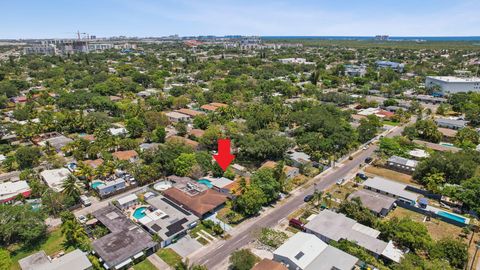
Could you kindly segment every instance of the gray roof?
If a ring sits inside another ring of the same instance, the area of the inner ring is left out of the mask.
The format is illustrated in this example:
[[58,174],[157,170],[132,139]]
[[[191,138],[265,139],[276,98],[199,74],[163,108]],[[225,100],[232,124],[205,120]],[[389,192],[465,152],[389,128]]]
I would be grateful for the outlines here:
[[355,266],[359,259],[341,250],[331,246],[327,246],[320,255],[316,258],[309,264],[305,270],[330,270],[334,269],[343,270],[351,270]]
[[403,198],[413,201],[415,201],[418,199],[419,195],[409,191],[405,190],[407,184],[400,183],[395,181],[380,177],[373,177],[375,178],[370,178],[363,182],[363,186],[368,187],[374,190],[378,190]]
[[305,225],[306,229],[329,239],[336,241],[343,239],[356,242],[360,246],[365,248],[368,250],[377,254],[382,254],[388,243],[377,239],[380,232],[372,228],[359,224],[354,220],[345,216],[345,215],[333,212],[329,210],[323,210],[312,220]]
[[453,126],[464,127],[467,125],[468,121],[462,120],[451,119],[445,118],[438,118],[435,120],[438,125],[446,125]]
[[364,206],[372,211],[376,213],[381,213],[383,209],[390,209],[397,199],[378,193],[363,189],[354,192],[347,198],[350,200],[354,198],[359,198]]
[[[152,232],[157,234],[162,240],[172,238],[178,234],[188,229],[189,225],[198,220],[198,217],[168,199],[163,196],[158,196],[147,199],[147,203],[154,207],[156,211],[153,216],[156,214],[161,215],[157,220],[152,220],[147,213],[144,225],[149,228]],[[142,218],[140,222],[144,223]]]
[[418,161],[405,158],[398,156],[391,156],[388,160],[388,162],[392,162],[398,164],[400,164],[406,166],[415,168],[417,166],[418,162]]
[[61,270],[65,269],[72,270],[84,270],[89,269],[92,265],[85,253],[78,249],[75,250],[60,257],[52,260],[49,259],[43,250],[27,257],[19,261],[20,267],[24,270]]
[[93,241],[92,246],[96,253],[111,267],[115,266],[121,263],[135,255],[156,245],[151,236],[123,214],[120,210],[113,206],[109,205],[92,213],[93,215],[104,225],[110,230],[110,233],[98,239]]

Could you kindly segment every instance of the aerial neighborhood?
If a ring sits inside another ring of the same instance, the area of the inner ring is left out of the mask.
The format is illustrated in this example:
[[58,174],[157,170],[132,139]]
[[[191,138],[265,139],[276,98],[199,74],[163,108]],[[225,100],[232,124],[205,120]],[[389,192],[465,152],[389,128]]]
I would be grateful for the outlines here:
[[[78,32],[78,37],[70,39],[36,39],[8,42],[0,47],[0,269],[44,270],[159,269],[351,270],[356,269],[478,269],[480,194],[480,48],[472,42],[401,41],[373,38],[367,40],[289,39],[248,36],[209,36],[142,38],[117,37],[104,39]],[[220,159],[230,157],[225,170]]]

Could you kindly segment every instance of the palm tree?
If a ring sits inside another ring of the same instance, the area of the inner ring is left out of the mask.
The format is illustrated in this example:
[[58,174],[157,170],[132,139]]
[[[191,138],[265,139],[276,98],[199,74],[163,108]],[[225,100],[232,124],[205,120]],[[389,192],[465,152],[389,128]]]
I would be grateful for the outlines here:
[[327,192],[326,195],[325,200],[328,208],[332,207],[331,206],[332,200],[332,194],[329,192]]
[[64,235],[66,239],[66,243],[64,243],[68,246],[71,246],[79,248],[85,251],[89,249],[89,244],[88,236],[81,224],[74,219],[72,220],[68,220],[61,225],[62,234]]
[[76,202],[80,196],[80,189],[78,185],[77,184],[77,178],[72,175],[70,175],[63,181],[62,185],[63,191],[62,190],[63,195],[68,196],[66,197],[74,198]]
[[315,190],[313,194],[312,202],[314,202],[314,204],[317,208],[319,204],[319,202],[323,201],[322,200],[323,194],[323,191],[321,191]]

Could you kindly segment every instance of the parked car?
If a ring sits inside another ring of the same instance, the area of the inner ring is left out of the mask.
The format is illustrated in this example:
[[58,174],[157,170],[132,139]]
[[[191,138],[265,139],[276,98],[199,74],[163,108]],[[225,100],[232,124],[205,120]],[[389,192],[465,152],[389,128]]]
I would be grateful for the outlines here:
[[338,185],[342,185],[345,181],[345,179],[343,178],[339,179],[336,181],[337,186]]
[[79,215],[81,216],[77,216],[79,217],[77,218],[79,222],[83,224],[87,222],[87,218],[83,215]]
[[84,206],[90,206],[91,204],[91,202],[89,198],[85,195],[81,195],[80,198],[81,201]]
[[304,231],[305,230],[304,225],[300,220],[294,219],[293,218],[289,220],[289,225],[302,231]]
[[312,200],[313,199],[313,195],[308,195],[304,197],[304,202],[308,202]]
[[367,180],[368,179],[368,175],[367,177],[364,173],[357,173],[356,176],[363,180]]
[[368,157],[365,159],[365,163],[370,164],[373,160],[373,158],[372,157]]

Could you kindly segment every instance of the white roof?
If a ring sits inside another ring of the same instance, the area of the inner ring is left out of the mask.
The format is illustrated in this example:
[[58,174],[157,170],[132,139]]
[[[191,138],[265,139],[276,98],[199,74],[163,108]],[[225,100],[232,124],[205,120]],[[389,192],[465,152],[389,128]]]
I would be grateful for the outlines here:
[[476,77],[465,77],[447,76],[427,76],[427,78],[429,78],[445,82],[460,83],[480,83],[480,78]]
[[289,239],[273,252],[275,253],[273,254],[288,258],[298,266],[302,269],[304,269],[325,249],[326,249],[328,245],[314,235],[301,232],[299,232]]
[[127,132],[127,130],[125,128],[121,127],[119,128],[110,128],[109,131],[111,134],[115,136],[118,135],[126,134]]
[[172,118],[179,119],[186,118],[190,118],[191,116],[181,113],[177,112],[169,112],[165,113],[166,116]]
[[58,258],[51,260],[47,257],[44,251],[39,252],[25,258],[19,261],[20,265],[23,270],[61,270],[65,269],[74,270],[83,270],[90,269],[92,265],[85,253],[78,249],[77,249]]
[[367,108],[365,109],[364,109],[358,112],[357,114],[360,115],[366,116],[378,113],[381,110],[378,108]]
[[420,158],[424,158],[429,157],[429,155],[425,150],[419,149],[416,149],[409,151],[409,155],[413,157]]
[[386,248],[385,249],[381,255],[397,263],[399,263],[402,258],[403,258],[403,254],[400,250],[395,247],[392,241],[389,241]]
[[222,188],[232,183],[233,181],[229,179],[224,177],[219,177],[221,178],[208,178],[212,185],[218,188]]
[[0,201],[14,197],[19,194],[30,190],[28,183],[25,181],[17,181],[15,182],[8,182],[0,183]]
[[134,201],[138,199],[137,195],[133,193],[134,194],[130,194],[126,196],[122,197],[118,199],[118,203],[121,205],[123,205],[130,202]]
[[6,160],[6,156],[2,154],[0,154],[0,162],[4,162],[2,161]]
[[400,197],[414,201],[418,199],[419,195],[412,192],[406,191],[405,189],[407,185],[399,182],[376,176],[376,177],[368,179],[362,183],[365,187],[369,187],[375,190],[379,190]]
[[64,168],[59,168],[61,169],[45,170],[40,173],[40,174],[43,179],[47,184],[47,185],[53,189],[58,192],[63,190],[62,185],[64,180],[70,175],[70,171],[68,169]]

